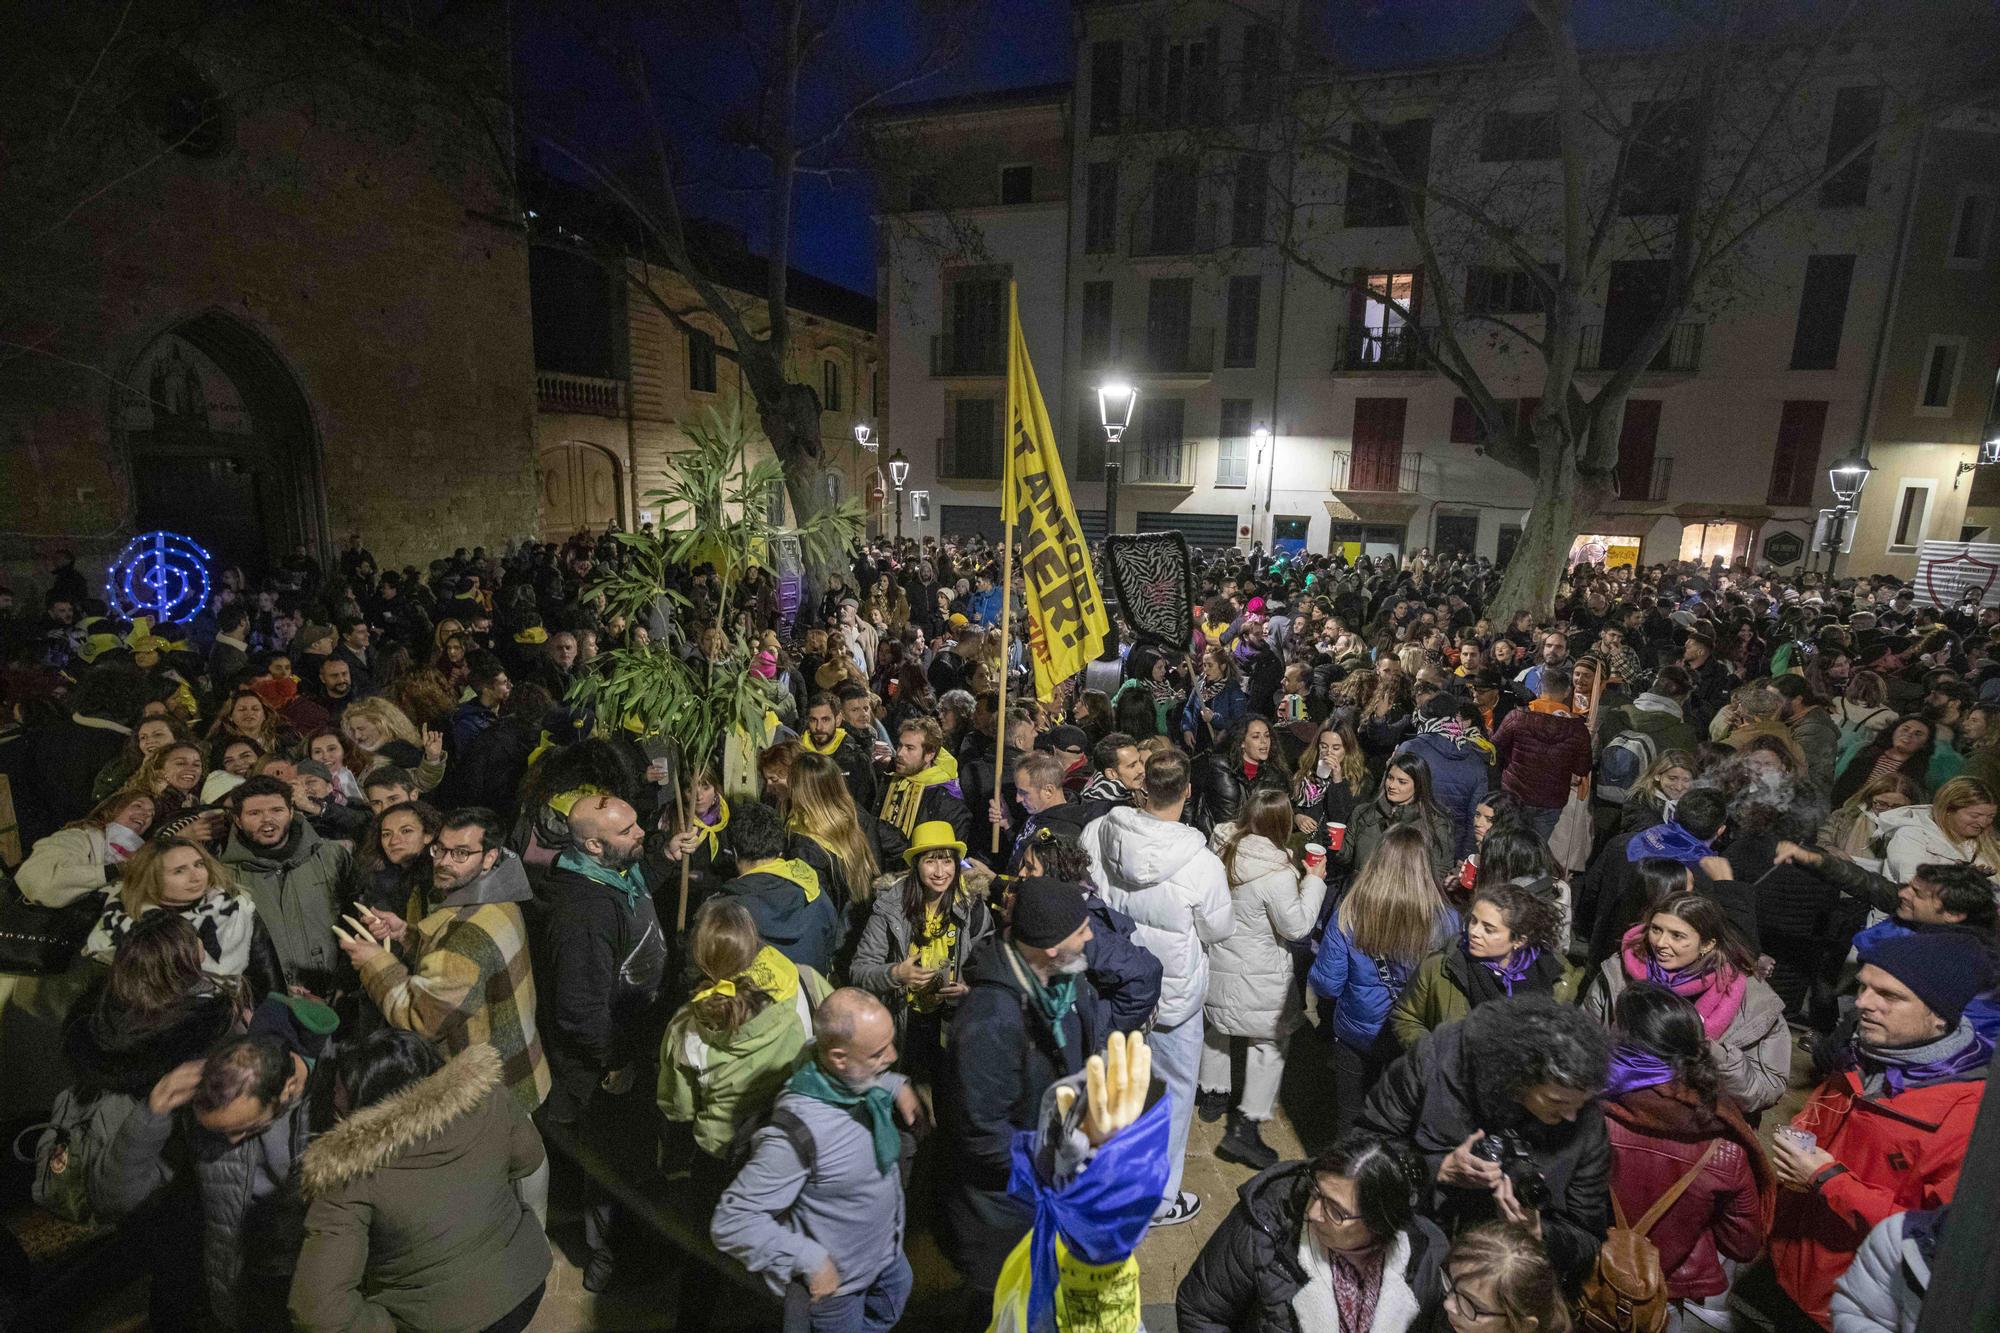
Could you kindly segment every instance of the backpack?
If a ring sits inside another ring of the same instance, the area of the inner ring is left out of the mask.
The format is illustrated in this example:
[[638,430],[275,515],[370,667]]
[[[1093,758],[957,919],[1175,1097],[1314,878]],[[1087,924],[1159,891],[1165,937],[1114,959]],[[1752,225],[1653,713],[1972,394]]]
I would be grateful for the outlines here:
[[[34,1170],[30,1193],[35,1204],[64,1221],[82,1225],[93,1225],[94,1219],[87,1187],[91,1143],[105,1141],[105,1135],[92,1133],[92,1123],[100,1111],[100,1095],[81,1095],[74,1085],[56,1094],[48,1122],[27,1127],[15,1138],[14,1155],[21,1162],[33,1161]],[[21,1147],[30,1134],[37,1135],[32,1158]]]
[[1635,1225],[1628,1225],[1614,1191],[1613,1204],[1616,1225],[1606,1235],[1584,1284],[1576,1307],[1576,1327],[1583,1333],[1665,1333],[1671,1309],[1658,1249],[1647,1237],[1651,1229],[1672,1207],[1712,1159],[1720,1144],[1712,1140],[1692,1168],[1656,1200]]
[[1659,748],[1653,736],[1637,729],[1625,729],[1606,743],[1597,761],[1594,790],[1599,798],[1611,805],[1622,806],[1628,802],[1636,785],[1657,757]]

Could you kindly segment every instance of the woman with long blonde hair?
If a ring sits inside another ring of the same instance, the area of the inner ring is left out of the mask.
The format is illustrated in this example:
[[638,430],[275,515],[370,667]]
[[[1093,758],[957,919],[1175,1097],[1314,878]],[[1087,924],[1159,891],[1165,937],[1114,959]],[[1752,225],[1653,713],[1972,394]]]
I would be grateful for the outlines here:
[[793,762],[790,775],[787,826],[801,844],[801,857],[819,873],[841,911],[853,917],[857,906],[864,920],[866,904],[872,899],[878,866],[872,839],[863,825],[865,814],[856,807],[839,767],[832,758],[802,751]]
[[347,763],[356,778],[363,781],[374,768],[393,763],[412,772],[421,791],[434,790],[444,777],[445,765],[441,732],[422,733],[401,708],[383,697],[357,699],[343,712],[339,729],[350,744]]
[[1975,864],[1990,880],[2000,874],[2000,839],[1995,838],[1994,821],[2000,805],[1992,791],[1974,778],[1956,777],[1939,786],[1930,804],[1889,811],[1878,819],[1878,826],[1887,839],[1883,860],[1883,873],[1898,885],[1909,882],[1919,865],[1930,863]]
[[203,948],[203,969],[216,976],[241,977],[248,982],[254,1000],[273,990],[283,993],[286,984],[278,954],[250,896],[242,892],[228,867],[193,840],[173,836],[148,843],[126,860],[116,894],[111,895],[85,943],[84,953],[109,960],[140,918],[155,910],[175,912],[193,926]]
[[1370,1087],[1400,1051],[1385,1025],[1391,1009],[1423,958],[1459,933],[1459,916],[1441,896],[1430,844],[1420,826],[1401,824],[1387,830],[1328,922],[1308,980],[1324,1015],[1332,1006],[1332,1021],[1322,1023],[1333,1039],[1338,1129],[1353,1124]]
[[15,876],[22,895],[31,902],[50,908],[65,906],[93,892],[112,890],[118,882],[111,869],[143,848],[145,836],[155,821],[155,798],[150,791],[132,786],[104,798],[83,818],[36,841]]

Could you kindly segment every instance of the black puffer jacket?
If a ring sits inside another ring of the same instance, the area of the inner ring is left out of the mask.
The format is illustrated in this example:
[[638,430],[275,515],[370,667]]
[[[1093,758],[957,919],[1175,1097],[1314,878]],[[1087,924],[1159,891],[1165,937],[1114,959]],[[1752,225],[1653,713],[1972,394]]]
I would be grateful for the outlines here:
[[[1269,1168],[1240,1186],[1237,1204],[1201,1251],[1179,1288],[1175,1302],[1179,1333],[1300,1333],[1301,1327],[1291,1301],[1308,1279],[1298,1257],[1312,1177],[1306,1163],[1288,1162]],[[1387,1321],[1386,1327],[1404,1328],[1422,1312],[1438,1310],[1443,1297],[1438,1273],[1448,1245],[1442,1233],[1427,1219],[1419,1217],[1390,1243],[1392,1257],[1400,1255],[1404,1262],[1392,1268],[1386,1264],[1377,1303],[1378,1316],[1403,1310],[1409,1318]]]
[[1205,833],[1212,833],[1216,827],[1234,821],[1253,787],[1271,787],[1281,791],[1286,789],[1286,778],[1275,762],[1269,761],[1260,766],[1255,779],[1244,776],[1242,763],[1213,751],[1201,754],[1194,760],[1191,776],[1191,823]]
[[234,1032],[239,1016],[236,1002],[221,989],[205,989],[159,1015],[143,1016],[113,1002],[108,992],[108,973],[90,986],[73,1005],[63,1028],[63,1050],[80,1090],[92,1093],[110,1092],[138,1100],[147,1097],[158,1080],[182,1063],[196,1059]]
[[1585,1104],[1575,1120],[1547,1127],[1499,1090],[1506,1073],[1495,1065],[1495,1053],[1507,1051],[1515,1006],[1546,1001],[1514,1000],[1479,1005],[1466,1019],[1440,1027],[1390,1066],[1368,1097],[1358,1122],[1360,1127],[1406,1143],[1423,1156],[1433,1186],[1424,1212],[1450,1234],[1498,1218],[1497,1204],[1490,1190],[1470,1190],[1435,1182],[1443,1159],[1476,1131],[1505,1132],[1525,1142],[1550,1191],[1551,1203],[1542,1213],[1544,1236],[1552,1259],[1568,1284],[1578,1281],[1603,1240],[1610,1221],[1609,1138],[1602,1111],[1594,1101]]

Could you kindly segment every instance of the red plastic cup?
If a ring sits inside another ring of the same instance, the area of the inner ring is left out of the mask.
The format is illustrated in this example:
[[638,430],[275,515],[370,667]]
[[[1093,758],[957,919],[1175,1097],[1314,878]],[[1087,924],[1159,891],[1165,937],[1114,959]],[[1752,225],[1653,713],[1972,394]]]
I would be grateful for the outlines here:
[[1343,849],[1346,827],[1345,823],[1330,823],[1326,827],[1328,847],[1335,852]]
[[1477,853],[1468,856],[1461,866],[1459,877],[1462,888],[1469,891],[1475,887],[1477,876],[1478,863]]
[[1309,874],[1323,876],[1326,865],[1327,849],[1316,843],[1308,843],[1304,849],[1304,865]]

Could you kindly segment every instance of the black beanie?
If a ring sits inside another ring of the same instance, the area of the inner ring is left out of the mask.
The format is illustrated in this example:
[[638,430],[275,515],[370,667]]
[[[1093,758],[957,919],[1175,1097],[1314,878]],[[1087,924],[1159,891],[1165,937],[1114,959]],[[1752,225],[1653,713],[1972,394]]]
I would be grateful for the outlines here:
[[1048,949],[1062,942],[1084,924],[1087,913],[1080,890],[1074,885],[1050,877],[1029,877],[1018,881],[1009,932],[1016,942],[1033,948]]
[[1925,931],[1882,940],[1862,950],[1859,961],[1889,972],[1946,1024],[1947,1030],[1957,1028],[1967,1003],[1995,986],[1997,965],[1985,945],[1970,932],[1946,931]]

